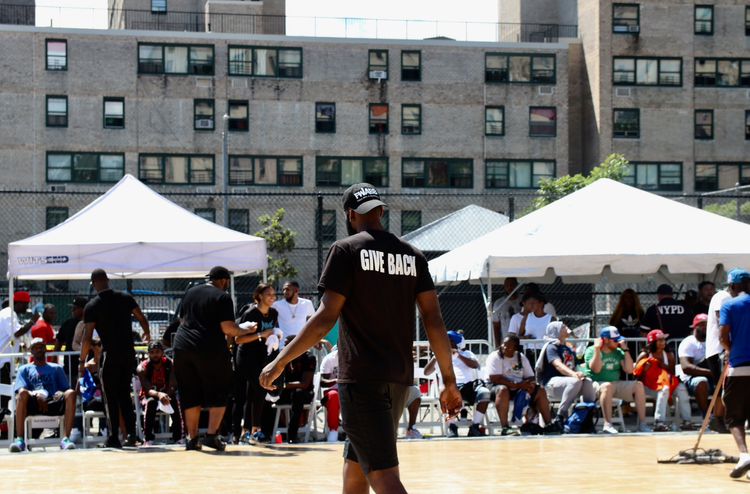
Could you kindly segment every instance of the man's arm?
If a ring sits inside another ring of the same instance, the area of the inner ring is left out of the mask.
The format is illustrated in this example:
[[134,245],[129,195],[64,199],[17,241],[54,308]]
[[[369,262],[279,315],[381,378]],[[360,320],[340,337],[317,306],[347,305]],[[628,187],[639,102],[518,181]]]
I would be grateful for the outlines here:
[[92,338],[96,323],[94,322],[87,322],[86,321],[81,344],[80,362],[79,367],[79,372],[82,374],[85,367],[85,362],[89,352],[91,345]]
[[600,373],[603,363],[601,354],[601,350],[603,345],[603,340],[600,338],[596,338],[594,343],[593,350],[593,355],[591,359],[587,362],[589,369],[594,373]]
[[335,323],[343,307],[346,297],[331,290],[326,290],[323,295],[318,309],[315,313],[306,323],[289,345],[285,345],[283,349],[275,359],[264,368],[260,375],[260,384],[267,389],[274,389],[273,381],[280,375],[286,364],[312,347],[328,333]]
[[[433,356],[428,362],[425,366],[423,370],[425,376],[432,374],[436,369],[436,357]],[[452,361],[451,364],[452,366]]]
[[150,329],[148,320],[142,312],[140,308],[137,305],[132,311],[132,313],[136,318],[140,324],[140,325],[143,330],[142,340],[147,344],[150,340]]
[[247,329],[242,329],[236,324],[234,320],[230,320],[226,321],[222,321],[220,324],[222,332],[227,336],[238,338],[250,334],[254,331],[257,326],[252,326]]
[[501,325],[500,321],[495,321],[497,322],[493,322],[493,333],[495,344],[498,349],[502,342],[501,334],[502,335],[501,329]]
[[721,324],[719,327],[719,341],[723,348],[729,352],[731,351],[730,330],[730,325],[726,324]]
[[[27,333],[38,320],[40,318],[40,314],[38,311],[33,311],[30,321],[18,328],[18,330],[14,332],[14,337],[17,338]],[[13,315],[10,316],[13,317]]]
[[303,389],[307,389],[312,381],[314,373],[313,371],[304,371],[300,381],[294,381],[285,383],[284,386],[285,389],[294,389],[298,388]]
[[324,373],[326,374],[321,373],[321,377],[320,384],[322,388],[328,388],[336,384],[337,383],[337,379],[331,379],[331,373]]
[[457,351],[456,353],[461,361],[468,366],[467,367],[475,369],[479,368],[479,364],[477,360],[473,358],[469,357],[465,357],[465,356],[461,354],[461,351]]
[[457,386],[452,364],[451,350],[446,328],[441,313],[435,289],[418,293],[416,300],[423,322],[429,343],[433,351],[442,375],[442,388],[440,392],[440,401],[442,412],[448,414],[449,419],[457,415],[462,406],[462,400]]
[[689,356],[682,357],[682,355],[679,359],[682,370],[684,374],[691,376],[703,376],[710,377],[713,375],[709,369],[700,368],[693,363],[693,357],[687,357]]

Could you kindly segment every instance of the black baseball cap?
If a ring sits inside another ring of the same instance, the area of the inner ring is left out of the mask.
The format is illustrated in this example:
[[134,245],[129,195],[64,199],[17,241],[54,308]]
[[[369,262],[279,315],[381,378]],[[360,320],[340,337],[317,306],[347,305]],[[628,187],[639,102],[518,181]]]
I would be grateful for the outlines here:
[[210,280],[223,279],[231,279],[231,275],[227,268],[220,266],[214,266],[210,271],[207,276]]
[[73,304],[68,304],[69,306],[82,308],[86,306],[88,302],[87,298],[83,297],[75,297],[72,303]]
[[151,340],[148,345],[148,349],[159,349],[163,350],[164,348],[163,343],[159,340]]
[[380,200],[379,194],[375,187],[368,183],[359,183],[349,187],[343,194],[343,206],[345,211],[350,209],[359,214],[364,214],[378,206],[388,207],[385,203]]

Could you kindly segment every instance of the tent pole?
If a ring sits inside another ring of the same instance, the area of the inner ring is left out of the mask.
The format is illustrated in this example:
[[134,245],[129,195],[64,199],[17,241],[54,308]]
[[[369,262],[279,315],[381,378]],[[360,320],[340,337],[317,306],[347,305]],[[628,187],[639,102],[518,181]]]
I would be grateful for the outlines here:
[[[13,336],[17,329],[14,323],[16,319],[13,317],[14,307],[14,279],[12,275],[8,277],[9,282],[8,286],[9,292],[9,307],[11,311],[11,315],[10,319],[11,325],[11,336]],[[11,364],[11,371],[15,366]],[[0,351],[4,351],[4,348],[0,350]],[[14,336],[12,339],[16,339]]]
[[486,266],[487,266],[488,281],[487,286],[487,294],[486,309],[487,313],[488,333],[488,339],[490,347],[489,350],[491,353],[498,343],[494,341],[494,334],[492,320],[492,286],[490,268],[490,263],[488,259]]
[[262,272],[263,274],[263,282],[266,283],[267,283],[267,270],[265,269],[264,268]]
[[237,306],[236,301],[235,282],[235,278],[234,273],[230,274],[230,296],[231,296],[235,312]]

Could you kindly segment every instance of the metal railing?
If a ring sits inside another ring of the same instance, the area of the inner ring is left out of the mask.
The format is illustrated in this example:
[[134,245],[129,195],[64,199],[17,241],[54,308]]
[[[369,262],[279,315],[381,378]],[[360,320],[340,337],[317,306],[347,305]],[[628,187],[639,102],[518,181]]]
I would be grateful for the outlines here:
[[446,39],[462,41],[554,43],[561,38],[578,38],[577,25],[456,21],[354,18],[338,17],[320,17],[177,11],[155,12],[151,10],[91,8],[35,5],[0,5],[0,24],[14,24],[46,26],[64,28],[153,30],[160,31],[267,34],[314,37],[423,40],[427,39]]

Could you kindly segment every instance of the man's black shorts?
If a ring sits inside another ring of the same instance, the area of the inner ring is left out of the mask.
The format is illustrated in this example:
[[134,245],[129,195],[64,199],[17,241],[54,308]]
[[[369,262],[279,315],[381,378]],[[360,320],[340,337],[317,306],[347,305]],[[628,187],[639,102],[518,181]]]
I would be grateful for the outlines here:
[[750,418],[750,394],[748,391],[750,388],[750,376],[727,376],[725,382],[723,399],[726,409],[724,418],[726,426],[730,428],[735,427],[744,427],[745,422]]
[[339,383],[339,397],[343,427],[347,435],[343,457],[359,463],[365,476],[372,470],[381,470],[399,466],[396,444],[398,426],[410,387],[404,385],[388,383]]
[[65,404],[64,395],[61,393],[56,397],[49,396],[46,401],[47,403],[47,412],[40,412],[38,401],[34,395],[27,401],[27,415],[31,416],[32,415],[59,416],[63,415],[65,411]]
[[193,408],[197,406],[208,407],[226,407],[231,385],[231,376],[232,370],[229,352],[210,353],[181,349],[174,349],[174,370],[179,392],[180,402],[183,409]]

